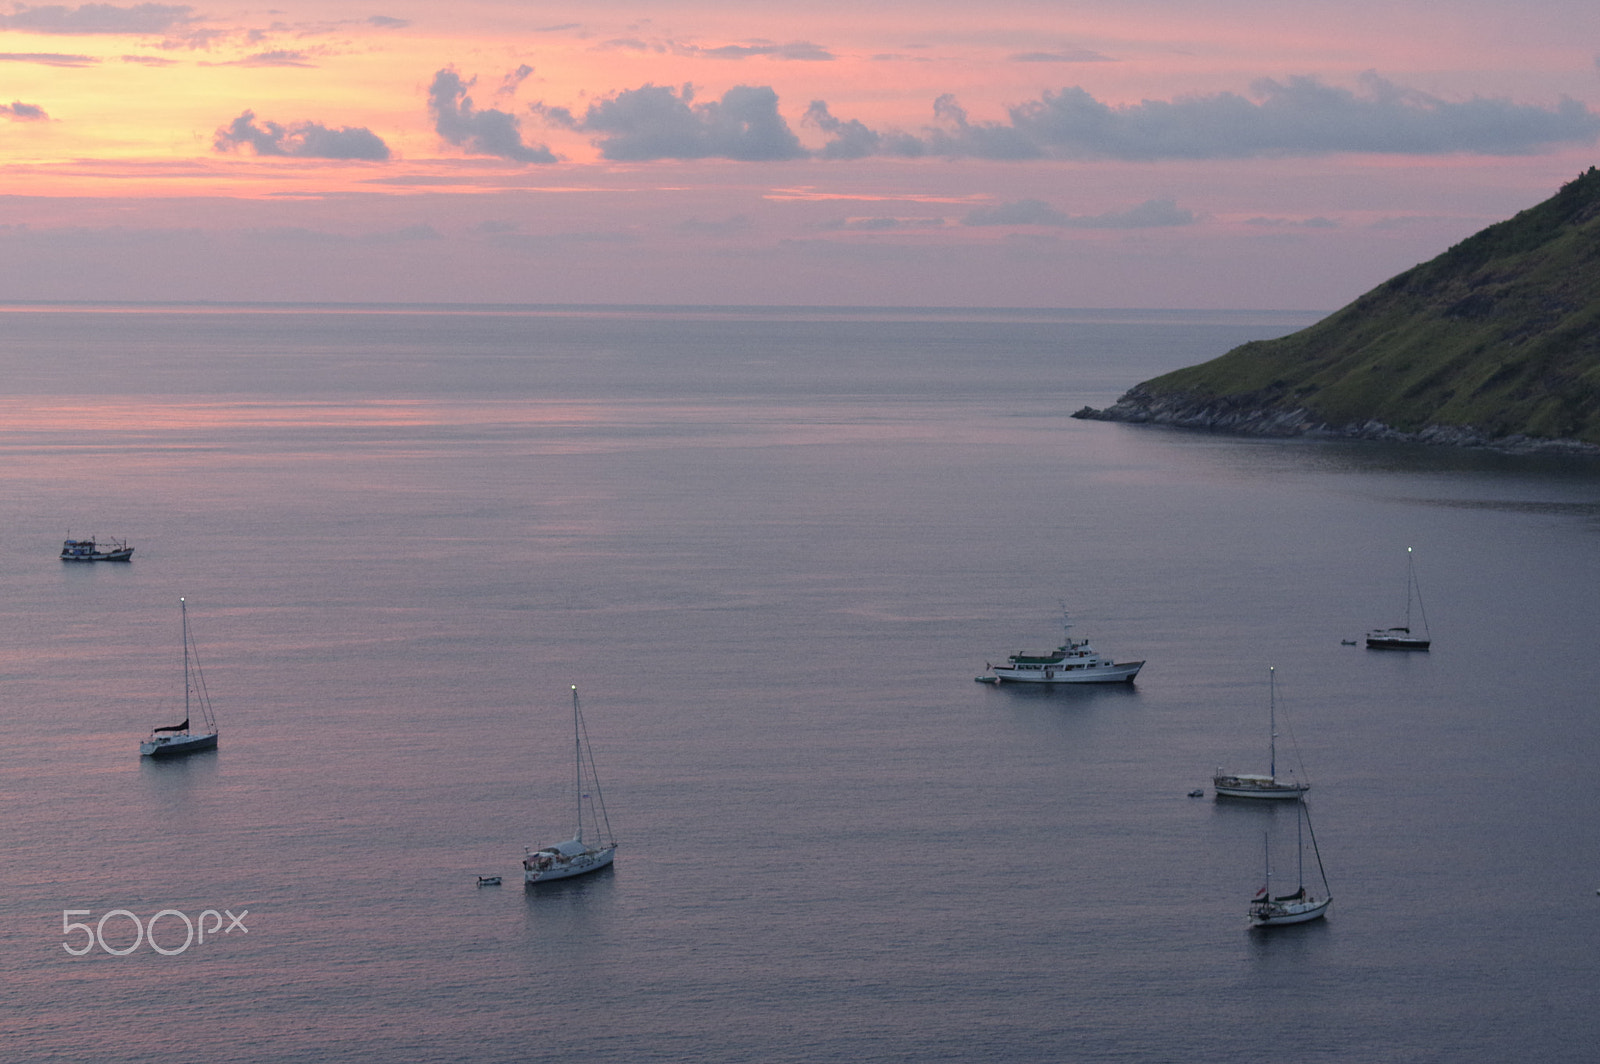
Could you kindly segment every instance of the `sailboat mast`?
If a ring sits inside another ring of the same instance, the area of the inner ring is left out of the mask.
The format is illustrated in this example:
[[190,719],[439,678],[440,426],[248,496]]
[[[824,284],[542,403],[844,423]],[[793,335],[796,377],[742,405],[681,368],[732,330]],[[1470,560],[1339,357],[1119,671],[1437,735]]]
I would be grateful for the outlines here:
[[580,733],[578,691],[576,685],[572,685],[574,724],[574,749],[576,812],[576,823],[575,840],[582,841],[582,809],[583,797],[582,774],[582,759]]
[[180,596],[180,608],[182,620],[182,631],[183,653],[185,705],[184,719],[186,723],[190,720],[190,690],[189,637],[187,625],[186,600]]
[[1407,546],[1408,570],[1406,594],[1405,623],[1405,628],[1409,632],[1411,625],[1411,605],[1415,583],[1414,570],[1414,555],[1412,546]]
[[1269,667],[1269,771],[1272,779],[1276,781],[1275,750],[1276,729],[1275,724],[1275,667]]
[[1331,889],[1326,878],[1325,869],[1320,854],[1320,850],[1315,836],[1314,825],[1310,823],[1309,809],[1302,804],[1301,814],[1305,817],[1305,824],[1313,845],[1313,851],[1317,861],[1320,878],[1322,882],[1324,892],[1331,895]]
[[1303,898],[1304,892],[1303,859],[1303,829],[1304,815],[1302,806],[1297,811],[1297,872],[1298,890]]

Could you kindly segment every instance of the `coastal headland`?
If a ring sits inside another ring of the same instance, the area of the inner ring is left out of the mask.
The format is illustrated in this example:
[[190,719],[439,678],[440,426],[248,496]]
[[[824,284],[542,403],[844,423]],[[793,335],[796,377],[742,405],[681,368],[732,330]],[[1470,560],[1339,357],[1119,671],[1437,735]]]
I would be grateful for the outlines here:
[[1084,419],[1154,424],[1258,436],[1319,436],[1406,441],[1510,450],[1600,455],[1600,236],[1600,172],[1591,167],[1549,199],[1470,237],[1429,261],[1399,274],[1307,329],[1276,339],[1246,343],[1210,361],[1138,383],[1105,410],[1084,407],[1071,416]]

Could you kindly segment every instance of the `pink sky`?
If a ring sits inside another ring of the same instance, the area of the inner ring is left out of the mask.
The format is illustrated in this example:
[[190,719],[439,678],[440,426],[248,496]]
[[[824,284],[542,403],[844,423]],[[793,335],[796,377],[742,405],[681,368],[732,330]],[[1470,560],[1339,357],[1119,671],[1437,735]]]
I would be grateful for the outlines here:
[[1591,0],[1322,2],[888,2],[729,5],[325,0],[233,9],[157,3],[36,5],[0,2],[0,301],[76,300],[930,305],[1331,309],[1488,224],[1544,199],[1600,155],[1600,23]]

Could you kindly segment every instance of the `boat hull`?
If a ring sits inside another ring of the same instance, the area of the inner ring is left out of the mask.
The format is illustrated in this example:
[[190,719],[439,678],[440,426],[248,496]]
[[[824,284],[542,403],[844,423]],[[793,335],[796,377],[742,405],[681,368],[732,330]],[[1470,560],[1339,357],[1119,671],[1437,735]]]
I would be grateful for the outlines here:
[[978,678],[986,682],[1007,683],[1058,684],[1132,683],[1145,662],[1131,662],[1055,669],[1049,668],[1022,670],[1003,667],[994,668],[992,681],[984,677]]
[[1323,918],[1331,905],[1331,898],[1298,902],[1272,902],[1252,904],[1249,919],[1253,927],[1279,926],[1303,923]]
[[61,560],[65,562],[97,562],[101,561],[118,562],[125,562],[130,561],[134,548],[128,547],[119,549],[104,551],[98,550],[87,553],[70,553],[64,549],[61,555]]
[[1378,633],[1368,634],[1365,642],[1367,649],[1426,651],[1430,649],[1431,643],[1430,639],[1407,636],[1394,636]]
[[546,862],[538,859],[546,855],[542,853],[531,854],[524,860],[525,884],[532,884],[574,877],[598,871],[613,864],[616,847],[613,845],[575,855],[565,859],[552,859]]
[[153,758],[164,758],[177,757],[217,748],[219,736],[215,733],[192,735],[153,738],[144,742],[140,746],[140,755]]
[[1299,800],[1310,788],[1309,784],[1278,781],[1271,777],[1216,776],[1212,781],[1217,797],[1288,800]]

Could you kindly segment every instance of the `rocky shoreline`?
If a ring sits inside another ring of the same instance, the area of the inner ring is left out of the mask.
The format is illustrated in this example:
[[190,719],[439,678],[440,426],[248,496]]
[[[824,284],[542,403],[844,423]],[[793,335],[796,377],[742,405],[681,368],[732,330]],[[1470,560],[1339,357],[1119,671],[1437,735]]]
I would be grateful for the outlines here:
[[1291,410],[1253,404],[1250,397],[1201,398],[1180,393],[1157,395],[1136,386],[1103,411],[1086,406],[1070,415],[1078,419],[1165,426],[1246,436],[1283,438],[1310,437],[1416,443],[1439,446],[1486,448],[1509,453],[1567,455],[1600,457],[1600,446],[1580,441],[1512,435],[1494,436],[1466,426],[1430,425],[1417,432],[1405,432],[1375,420],[1338,426],[1319,421],[1305,407]]

